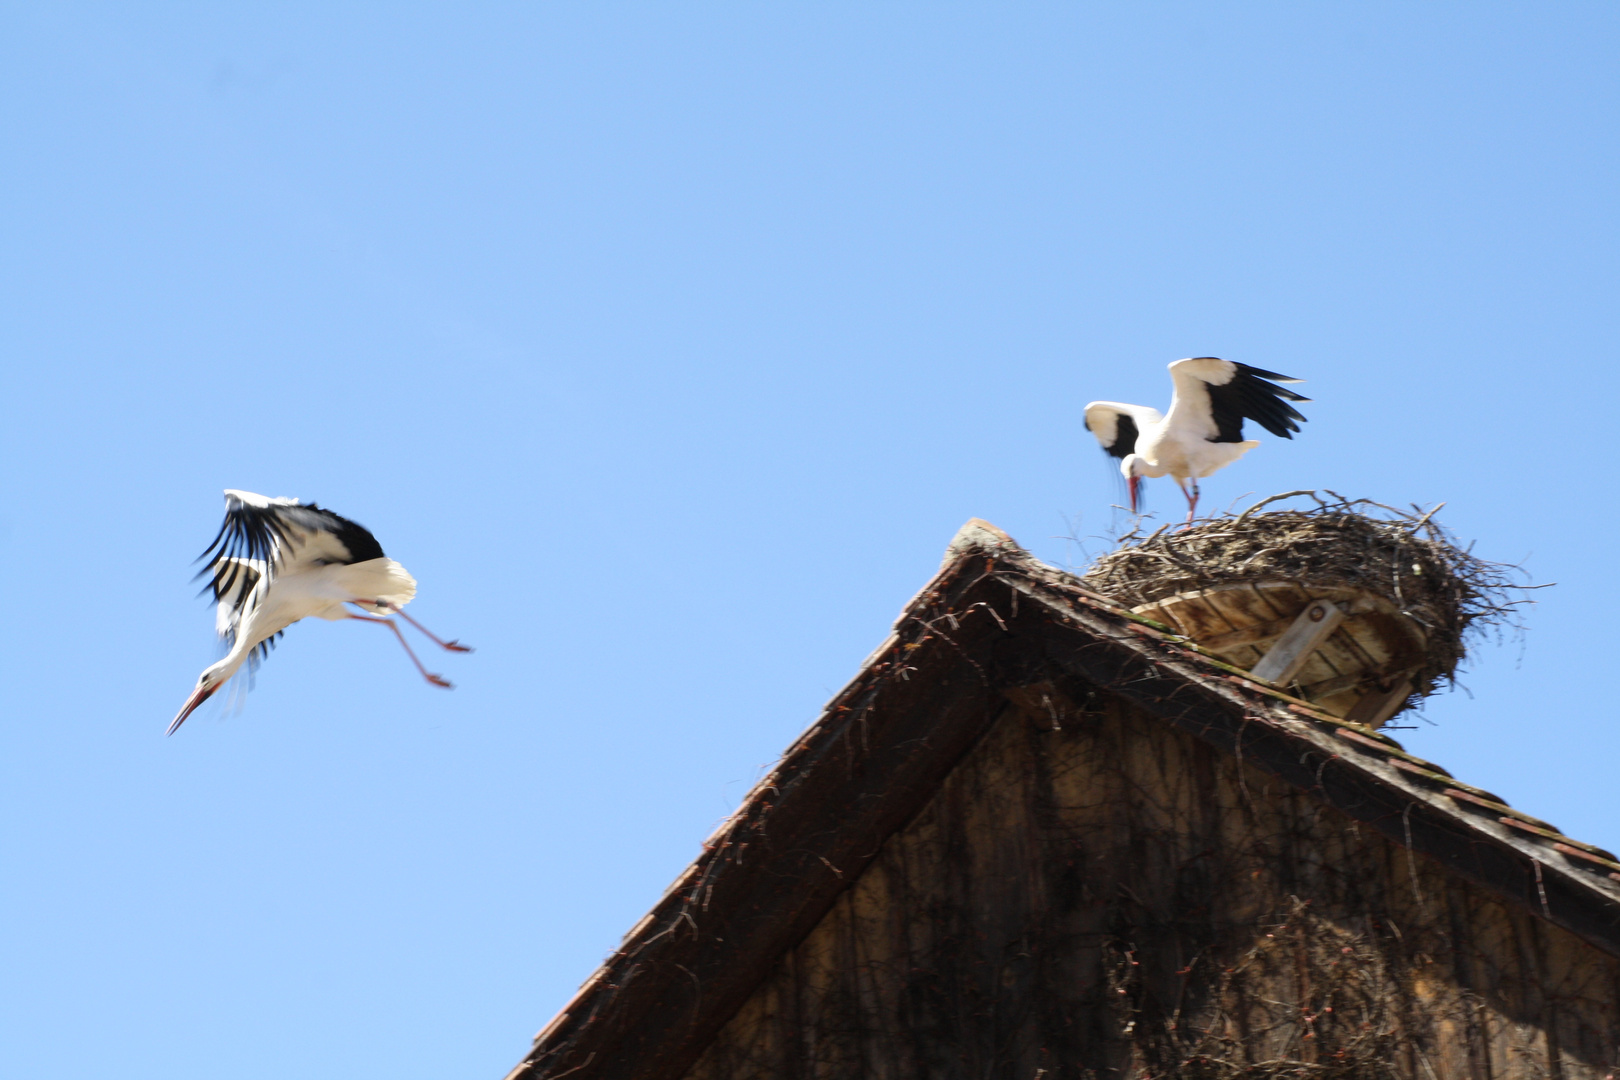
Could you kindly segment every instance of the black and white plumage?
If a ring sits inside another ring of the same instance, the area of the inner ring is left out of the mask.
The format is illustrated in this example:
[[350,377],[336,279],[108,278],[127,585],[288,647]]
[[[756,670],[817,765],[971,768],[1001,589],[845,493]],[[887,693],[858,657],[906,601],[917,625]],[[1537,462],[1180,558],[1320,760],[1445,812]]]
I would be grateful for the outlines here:
[[1148,407],[1100,401],[1086,405],[1084,422],[1109,455],[1120,460],[1120,469],[1128,482],[1132,512],[1137,511],[1141,478],[1171,475],[1189,501],[1188,521],[1192,521],[1198,498],[1198,479],[1209,476],[1260,444],[1243,438],[1243,421],[1252,420],[1279,438],[1291,439],[1305,418],[1289,403],[1311,400],[1274,383],[1295,383],[1303,381],[1239,363],[1211,357],[1181,359],[1169,364],[1174,390],[1168,415]]
[[[432,684],[447,688],[452,684],[424,669],[393,621],[379,616],[397,613],[441,647],[454,652],[472,651],[466,646],[438,639],[401,610],[415,595],[416,583],[402,565],[386,557],[374,536],[362,526],[331,511],[292,499],[267,497],[244,491],[226,490],[226,516],[218,534],[200,558],[210,560],[202,572],[217,603],[216,630],[227,645],[227,656],[201,673],[195,689],[168,728],[171,735],[191,713],[235,675],[242,665],[263,659],[288,625],[310,616],[331,620],[353,619],[385,625],[394,632],[421,673]],[[368,615],[354,614],[343,605],[352,605]]]

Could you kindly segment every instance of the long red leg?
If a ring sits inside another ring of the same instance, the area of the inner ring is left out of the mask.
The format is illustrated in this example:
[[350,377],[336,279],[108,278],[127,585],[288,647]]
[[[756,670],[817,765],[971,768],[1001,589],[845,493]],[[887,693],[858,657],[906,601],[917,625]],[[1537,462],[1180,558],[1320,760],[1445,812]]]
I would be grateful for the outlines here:
[[1184,483],[1177,477],[1177,482],[1188,502],[1189,507],[1188,514],[1183,526],[1184,530],[1193,524],[1199,494],[1196,478],[1189,478],[1188,482]]
[[460,644],[458,640],[443,641],[400,608],[396,607],[392,610],[401,617],[439,646],[449,651],[469,653],[473,651],[472,647]]
[[375,607],[386,608],[391,610],[405,620],[439,646],[449,651],[468,653],[474,651],[472,647],[462,645],[456,639],[448,642],[442,640],[409,615],[401,607],[379,600],[380,601],[364,601]]
[[445,688],[452,688],[452,684],[440,676],[427,671],[406,641],[398,626],[390,619],[359,615],[349,615],[348,618],[364,622],[384,625],[391,629],[410,658],[424,678],[434,685]]

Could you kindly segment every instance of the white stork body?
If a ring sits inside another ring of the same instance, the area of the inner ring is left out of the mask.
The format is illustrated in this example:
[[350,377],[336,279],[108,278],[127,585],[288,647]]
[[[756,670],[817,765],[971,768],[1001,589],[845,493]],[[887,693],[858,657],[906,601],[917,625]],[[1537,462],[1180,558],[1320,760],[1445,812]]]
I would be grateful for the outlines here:
[[1169,365],[1174,391],[1168,415],[1148,407],[1102,401],[1087,404],[1084,421],[1109,455],[1119,459],[1121,471],[1128,481],[1132,512],[1138,508],[1140,478],[1172,475],[1189,501],[1188,521],[1192,521],[1198,498],[1198,479],[1209,476],[1261,444],[1241,438],[1243,421],[1249,418],[1279,437],[1290,438],[1304,419],[1288,402],[1310,400],[1272,383],[1301,381],[1220,358],[1201,357],[1179,360]]
[[[446,650],[464,652],[470,648],[434,637],[401,610],[415,595],[415,581],[401,564],[384,556],[375,538],[360,525],[314,505],[228,489],[226,522],[204,556],[214,555],[204,571],[217,602],[216,629],[229,646],[226,657],[203,671],[192,694],[168,729],[171,735],[193,711],[237,673],[244,663],[253,664],[266,655],[283,629],[304,618],[356,619],[390,626],[425,678],[448,689],[450,683],[424,670],[393,621],[375,616],[396,612]],[[357,615],[344,608],[348,604],[377,615]]]

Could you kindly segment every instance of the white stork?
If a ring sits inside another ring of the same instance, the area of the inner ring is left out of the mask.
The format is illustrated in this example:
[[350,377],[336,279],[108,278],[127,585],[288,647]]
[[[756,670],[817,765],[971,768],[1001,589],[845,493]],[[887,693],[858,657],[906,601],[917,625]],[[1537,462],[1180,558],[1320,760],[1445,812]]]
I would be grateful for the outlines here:
[[[402,565],[386,557],[375,537],[363,527],[330,511],[289,498],[270,498],[245,491],[225,490],[226,516],[219,533],[200,558],[212,558],[198,577],[208,577],[217,608],[216,629],[229,648],[225,658],[202,671],[195,688],[167,730],[172,735],[189,715],[231,678],[245,662],[255,667],[289,625],[310,615],[329,620],[352,619],[389,626],[424,677],[434,685],[450,689],[450,682],[425,670],[394,621],[377,616],[397,613],[441,647],[451,652],[471,652],[470,647],[439,639],[401,610],[415,595],[415,581]],[[351,614],[345,603],[372,614]]]
[[1197,479],[1209,476],[1260,444],[1242,437],[1243,421],[1250,418],[1278,437],[1290,439],[1305,419],[1289,402],[1311,400],[1273,383],[1297,383],[1303,381],[1213,356],[1182,359],[1168,365],[1175,390],[1166,416],[1149,407],[1100,401],[1086,405],[1084,422],[1109,455],[1120,460],[1120,470],[1127,479],[1132,512],[1137,511],[1141,478],[1172,475],[1189,501],[1188,523],[1192,522],[1199,496]]

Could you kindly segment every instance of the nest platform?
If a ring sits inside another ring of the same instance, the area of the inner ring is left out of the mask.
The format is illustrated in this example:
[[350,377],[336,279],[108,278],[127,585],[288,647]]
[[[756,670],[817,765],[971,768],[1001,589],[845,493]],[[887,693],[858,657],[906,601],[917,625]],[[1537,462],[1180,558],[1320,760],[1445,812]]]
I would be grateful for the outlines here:
[[[1295,492],[1262,501],[1244,512],[1122,537],[1120,547],[1101,556],[1083,576],[1086,584],[1191,639],[1232,665],[1253,671],[1305,612],[1319,618],[1330,604],[1334,628],[1281,683],[1291,692],[1341,716],[1377,725],[1412,702],[1453,681],[1471,638],[1511,623],[1510,567],[1479,559],[1459,546],[1427,513],[1402,511],[1365,500],[1321,499],[1313,492]],[[1316,507],[1259,512],[1263,506],[1299,496],[1316,499]]]

